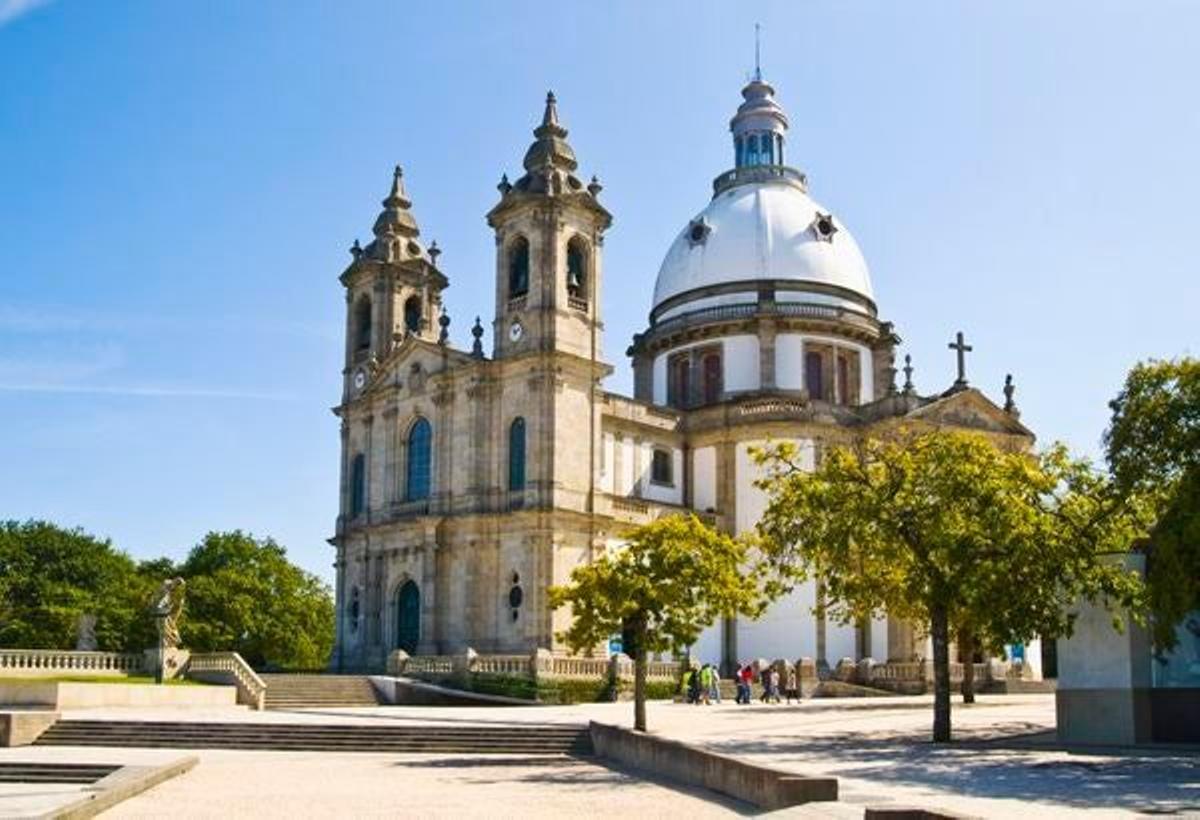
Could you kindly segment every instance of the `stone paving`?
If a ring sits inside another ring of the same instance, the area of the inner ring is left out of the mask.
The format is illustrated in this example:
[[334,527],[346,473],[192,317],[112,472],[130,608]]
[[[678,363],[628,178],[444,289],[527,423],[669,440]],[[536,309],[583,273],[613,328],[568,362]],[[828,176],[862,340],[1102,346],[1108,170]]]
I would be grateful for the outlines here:
[[[984,696],[974,707],[954,706],[955,744],[944,748],[928,743],[932,707],[928,698],[814,700],[791,706],[650,704],[649,721],[653,731],[747,758],[809,774],[834,774],[840,778],[842,803],[812,805],[776,813],[784,817],[862,817],[862,806],[889,803],[946,809],[984,817],[1132,817],[1142,815],[1200,817],[1200,754],[1196,750],[1074,753],[1037,746],[1054,726],[1053,695]],[[165,805],[178,816],[263,816],[582,817],[602,815],[699,818],[754,813],[750,807],[642,778],[589,761],[558,758],[443,757],[391,755],[200,751],[201,764],[191,772],[161,785],[105,815],[115,817],[161,816]],[[378,723],[439,726],[459,723],[632,722],[631,703],[559,707],[491,708],[389,707],[254,713],[246,710],[82,710],[65,717],[164,720]],[[0,750],[0,759],[41,759],[138,763],[174,758],[187,751],[36,748]]]

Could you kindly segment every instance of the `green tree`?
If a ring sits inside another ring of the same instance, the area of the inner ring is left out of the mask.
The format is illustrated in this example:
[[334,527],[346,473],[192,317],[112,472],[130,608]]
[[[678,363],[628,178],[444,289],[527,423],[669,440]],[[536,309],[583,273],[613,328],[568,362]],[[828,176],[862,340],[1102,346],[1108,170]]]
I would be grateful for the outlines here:
[[237,651],[251,666],[302,669],[322,668],[328,660],[334,638],[334,607],[330,591],[320,579],[288,561],[285,549],[269,538],[259,539],[240,531],[208,533],[177,569],[187,583],[187,595],[181,630],[184,646],[195,651]]
[[1127,550],[1143,522],[1109,492],[1105,478],[1058,446],[1038,456],[1003,450],[981,435],[958,432],[903,433],[889,442],[869,441],[858,447],[832,447],[813,473],[800,468],[792,445],[778,445],[758,454],[769,475],[760,483],[771,496],[760,525],[769,558],[783,584],[814,578],[824,581],[827,611],[839,621],[852,622],[886,614],[920,625],[932,637],[935,693],[933,739],[943,743],[951,739],[949,635],[966,632],[978,646],[995,652],[1007,643],[1068,634],[1073,620],[1068,610],[1080,596],[1109,596],[1128,606],[1138,606],[1141,585],[1136,576],[1101,559],[1104,553]]
[[30,520],[25,522],[7,521],[0,523],[0,646],[14,648],[74,649],[79,615],[90,614],[97,617],[95,631],[99,649],[109,651],[139,651],[151,645],[153,627],[144,610],[149,591],[133,560],[105,539],[99,539],[78,529],[66,529],[47,522]]
[[750,542],[722,535],[693,516],[670,516],[637,528],[628,534],[626,546],[574,569],[569,585],[550,589],[551,607],[571,606],[573,619],[570,628],[557,636],[575,652],[590,652],[617,633],[622,635],[624,651],[632,657],[635,667],[635,729],[646,731],[646,666],[648,653],[680,650],[694,643],[704,628],[720,617],[740,613],[753,617],[758,615],[767,601]]
[[1147,573],[1154,642],[1159,649],[1172,649],[1176,643],[1175,626],[1189,611],[1200,608],[1200,360],[1186,357],[1178,360],[1141,362],[1131,370],[1119,395],[1110,404],[1112,419],[1105,436],[1107,462],[1119,490],[1128,497],[1139,496],[1150,500],[1154,508],[1155,521],[1147,541]]

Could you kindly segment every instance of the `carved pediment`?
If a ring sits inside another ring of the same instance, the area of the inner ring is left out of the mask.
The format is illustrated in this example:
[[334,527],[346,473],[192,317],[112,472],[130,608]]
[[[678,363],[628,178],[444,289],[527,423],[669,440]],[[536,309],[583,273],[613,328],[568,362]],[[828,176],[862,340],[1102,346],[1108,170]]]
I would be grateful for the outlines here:
[[1005,411],[976,389],[970,388],[943,396],[908,413],[906,418],[917,420],[930,424],[1027,437],[1031,439],[1035,438],[1034,434],[1015,417]]

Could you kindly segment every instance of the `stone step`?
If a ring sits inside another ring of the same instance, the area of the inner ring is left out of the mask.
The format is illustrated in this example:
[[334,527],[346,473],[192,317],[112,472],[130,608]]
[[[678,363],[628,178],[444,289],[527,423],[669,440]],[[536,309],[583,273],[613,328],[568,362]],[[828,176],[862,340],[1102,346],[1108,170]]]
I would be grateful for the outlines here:
[[378,705],[379,701],[375,688],[366,676],[355,675],[300,674],[288,673],[267,673],[259,675],[267,686],[263,705],[268,709],[291,708],[300,708],[308,706],[348,706],[357,707]]
[[99,764],[72,764],[12,761],[0,763],[0,783],[41,783],[92,784],[117,770],[120,766]]
[[180,722],[96,721],[69,720],[58,722],[37,739],[36,745],[171,748],[215,748],[306,751],[357,751],[370,752],[504,754],[556,753],[591,754],[591,741],[586,727],[549,725],[524,727],[479,725],[386,727],[346,725],[244,723],[215,724]]

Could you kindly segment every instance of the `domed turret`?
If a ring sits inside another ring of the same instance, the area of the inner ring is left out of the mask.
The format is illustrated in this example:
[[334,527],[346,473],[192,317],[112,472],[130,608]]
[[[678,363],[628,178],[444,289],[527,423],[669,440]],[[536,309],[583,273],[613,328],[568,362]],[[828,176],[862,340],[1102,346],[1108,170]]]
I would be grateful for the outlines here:
[[714,195],[707,207],[689,221],[675,238],[661,266],[655,286],[652,321],[686,313],[695,308],[755,301],[763,284],[774,284],[776,302],[813,302],[839,306],[874,315],[875,307],[867,265],[856,243],[844,224],[808,195],[805,175],[782,163],[788,120],[770,85],[757,76],[742,90],[743,102],[729,124],[734,139],[735,167],[714,180]]

